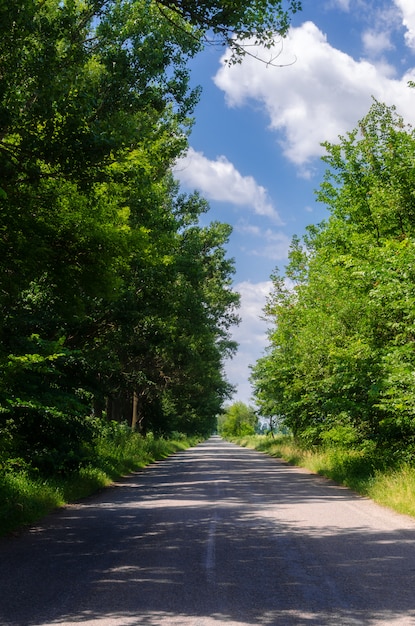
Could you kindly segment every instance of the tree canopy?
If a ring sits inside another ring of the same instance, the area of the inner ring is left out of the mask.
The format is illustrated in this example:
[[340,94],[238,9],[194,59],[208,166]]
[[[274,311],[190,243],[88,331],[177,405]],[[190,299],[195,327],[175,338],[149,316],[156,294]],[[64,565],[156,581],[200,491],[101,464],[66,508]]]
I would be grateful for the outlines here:
[[286,32],[291,14],[300,8],[295,0],[253,0],[247,3],[144,0],[17,0],[0,3],[0,457],[14,456],[39,469],[77,465],[84,458],[87,440],[92,436],[92,419],[124,420],[142,432],[208,434],[216,425],[216,416],[233,391],[223,372],[223,363],[236,349],[229,330],[237,322],[238,294],[232,290],[233,260],[227,257],[226,246],[232,229],[221,222],[202,226],[200,216],[208,211],[208,204],[196,194],[182,195],[172,173],[175,162],[187,150],[194,109],[200,95],[198,89],[191,89],[188,62],[209,41],[230,47],[232,62],[244,55],[244,43],[253,38],[265,45]]
[[330,211],[329,218],[317,226],[310,226],[303,240],[295,238],[292,244],[286,276],[273,275],[274,288],[267,305],[266,312],[272,324],[268,351],[255,365],[252,375],[257,400],[264,415],[280,415],[296,435],[309,442],[335,441],[344,445],[364,445],[368,442],[410,455],[415,453],[415,400],[413,384],[415,357],[413,336],[415,301],[414,280],[415,238],[414,205],[415,171],[413,155],[415,150],[415,133],[393,109],[375,101],[369,112],[356,128],[335,144],[327,143],[325,161],[329,167],[317,195]]
[[247,2],[238,2],[226,0],[211,0],[202,2],[191,0],[157,0],[164,15],[177,14],[198,30],[199,35],[205,43],[223,46],[228,46],[231,52],[229,59],[230,64],[240,62],[252,45],[261,46],[268,48],[272,47],[277,37],[284,37],[287,33],[292,15],[301,10],[301,2],[297,0],[255,0]]

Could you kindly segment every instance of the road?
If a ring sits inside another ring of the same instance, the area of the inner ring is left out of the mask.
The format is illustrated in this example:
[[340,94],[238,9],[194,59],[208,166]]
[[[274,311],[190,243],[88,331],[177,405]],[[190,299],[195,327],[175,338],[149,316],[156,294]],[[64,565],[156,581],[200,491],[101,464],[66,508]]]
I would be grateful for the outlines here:
[[327,480],[254,451],[240,448],[214,437],[201,445],[170,457],[128,477],[97,495],[55,512],[39,524],[17,536],[0,540],[0,626],[92,625],[99,626],[180,625],[204,626],[273,624],[278,626],[415,625],[415,520],[390,512]]

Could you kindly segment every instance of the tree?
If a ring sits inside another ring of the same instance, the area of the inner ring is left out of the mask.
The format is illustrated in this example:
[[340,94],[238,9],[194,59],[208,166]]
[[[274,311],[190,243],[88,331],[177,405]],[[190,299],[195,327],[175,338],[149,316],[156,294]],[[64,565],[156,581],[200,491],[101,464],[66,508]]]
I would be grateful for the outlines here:
[[209,31],[234,50],[234,59],[242,54],[239,42],[257,34],[258,41],[270,43],[273,28],[284,34],[290,14],[299,8],[297,2],[252,2],[247,5],[136,0],[17,0],[10,5],[0,4],[0,365],[2,372],[0,391],[0,421],[13,431],[54,415],[57,421],[71,418],[82,445],[81,430],[74,425],[94,408],[95,414],[129,420],[164,432],[183,425],[190,432],[208,432],[223,401],[232,391],[222,372],[223,359],[236,349],[228,333],[236,318],[237,295],[231,291],[232,260],[226,259],[225,246],[231,230],[222,224],[199,227],[198,219],[207,206],[200,198],[180,196],[170,173],[175,162],[187,147],[192,113],[200,91],[189,87],[188,60],[200,50]]
[[[233,261],[226,259],[225,245],[231,232],[229,226],[214,223],[207,227],[199,227],[197,223],[200,212],[206,210],[206,203],[197,196],[186,198],[180,195],[169,199],[176,204],[165,213],[164,223],[159,221],[156,229],[148,232],[148,246],[153,252],[150,259],[136,256],[124,296],[113,305],[111,322],[101,342],[93,347],[95,363],[108,363],[107,373],[100,371],[100,379],[107,386],[104,394],[121,401],[127,408],[124,417],[131,418],[131,400],[134,394],[136,398],[137,421],[141,429],[165,432],[181,429],[188,431],[208,433],[212,431],[214,417],[231,390],[223,377],[222,362],[236,349],[229,337],[230,326],[238,321],[235,312],[240,297],[229,288],[233,271]],[[111,406],[117,410],[117,401]]]
[[247,2],[240,2],[217,0],[200,1],[190,0],[157,0],[159,7],[167,19],[172,19],[170,15],[178,15],[191,25],[197,29],[198,35],[205,43],[229,47],[231,52],[229,63],[238,63],[248,53],[249,47],[253,44],[267,48],[271,48],[275,43],[276,37],[284,37],[287,33],[292,15],[301,10],[301,2],[297,0],[251,0]]
[[[130,185],[137,184],[142,194],[135,193],[135,206],[166,198],[156,191],[177,156],[186,145],[187,119],[198,94],[189,91],[185,59],[199,48],[194,39],[165,22],[154,5],[150,12],[143,3],[95,2],[62,2],[55,0],[34,3],[21,0],[1,9],[0,156],[1,263],[0,292],[1,327],[0,360],[3,371],[2,404],[14,412],[20,403],[56,403],[61,392],[62,404],[69,393],[89,398],[96,376],[91,370],[88,345],[101,339],[111,321],[107,313],[121,297],[130,270],[131,253],[139,246],[142,259],[151,254],[146,246],[148,225],[140,223],[140,214],[130,206]],[[43,391],[51,385],[56,392],[46,400]],[[31,385],[21,385],[29,376]]]
[[[94,276],[94,287],[102,277],[101,286],[108,285],[111,271],[119,268],[113,252],[123,249],[116,230],[125,225],[126,212],[119,211],[123,205],[115,163],[124,161],[150,141],[157,141],[159,134],[169,130],[171,138],[162,159],[160,152],[158,166],[167,170],[185,145],[185,119],[194,104],[196,94],[188,93],[185,60],[198,49],[194,39],[164,22],[155,6],[149,12],[142,3],[95,2],[79,3],[50,0],[35,5],[20,0],[2,14],[2,85],[0,162],[4,234],[2,252],[2,294],[15,294],[41,275],[50,277],[49,281],[60,295],[65,291],[65,277],[73,267],[78,286],[69,280],[76,293],[91,285],[90,276]],[[93,227],[92,251],[88,249],[88,237]],[[110,228],[113,224],[116,232],[112,242]]]
[[234,437],[250,435],[254,434],[258,419],[254,409],[240,401],[239,401],[225,408],[224,412],[220,416],[218,420],[218,427],[219,433],[225,437]]
[[297,239],[293,242],[287,274],[295,284],[288,290],[278,276],[274,276],[274,290],[266,311],[273,321],[268,354],[253,368],[253,378],[260,407],[278,412],[295,434],[310,442],[334,440],[339,432],[355,443],[371,439],[379,445],[399,448],[413,446],[415,433],[413,392],[410,380],[415,364],[412,335],[414,294],[412,273],[414,249],[413,203],[411,199],[415,172],[413,161],[415,134],[392,109],[376,102],[356,129],[334,145],[326,144],[327,156],[323,158],[330,166],[319,192],[319,199],[325,202],[331,213],[329,219],[318,226],[310,227],[301,245]]

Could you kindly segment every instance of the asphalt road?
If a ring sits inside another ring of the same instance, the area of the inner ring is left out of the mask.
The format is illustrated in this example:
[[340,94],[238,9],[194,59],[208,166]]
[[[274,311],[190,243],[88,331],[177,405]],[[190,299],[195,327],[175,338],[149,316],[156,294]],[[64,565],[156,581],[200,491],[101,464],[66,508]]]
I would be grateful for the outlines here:
[[0,626],[90,625],[111,626],[160,625],[204,626],[273,624],[282,626],[369,625],[415,625],[415,521],[390,512],[326,480],[253,451],[240,448],[214,437],[202,444],[134,474],[96,496],[49,515],[42,523],[18,536],[0,540]]

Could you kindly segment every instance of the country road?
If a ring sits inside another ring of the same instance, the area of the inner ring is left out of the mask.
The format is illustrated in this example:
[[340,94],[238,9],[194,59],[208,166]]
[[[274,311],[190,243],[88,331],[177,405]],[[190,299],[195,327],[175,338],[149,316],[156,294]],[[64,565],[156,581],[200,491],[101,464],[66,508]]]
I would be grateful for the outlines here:
[[15,537],[0,539],[0,626],[90,625],[103,626],[170,625],[201,626],[274,624],[284,626],[415,625],[415,521],[386,510],[322,478],[263,455],[214,438],[153,465],[93,497],[53,513],[36,526]]

